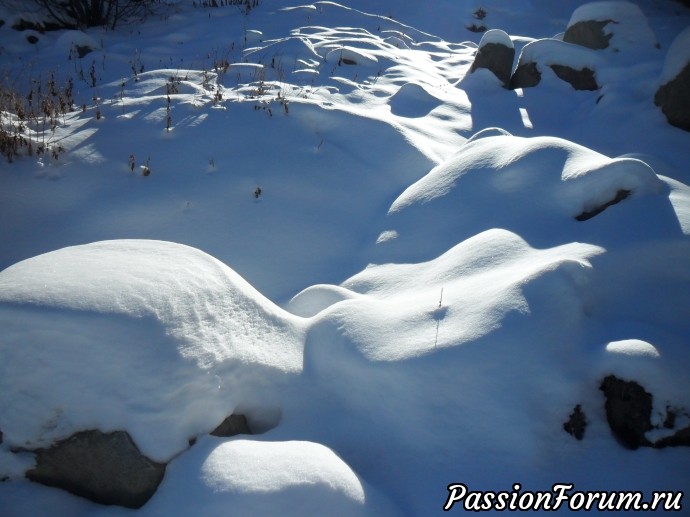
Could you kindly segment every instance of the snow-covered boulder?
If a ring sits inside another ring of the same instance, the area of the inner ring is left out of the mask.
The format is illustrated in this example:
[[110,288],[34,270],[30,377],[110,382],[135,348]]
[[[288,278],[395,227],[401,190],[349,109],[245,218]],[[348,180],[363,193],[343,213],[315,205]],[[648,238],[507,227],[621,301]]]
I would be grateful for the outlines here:
[[509,83],[515,54],[515,48],[508,34],[501,30],[497,29],[493,29],[486,32],[481,39],[478,50],[473,63],[470,69],[471,74],[478,69],[483,68],[490,70],[507,88]]
[[690,131],[690,26],[675,38],[668,52],[660,80],[660,85],[655,96],[655,104],[660,107],[670,123],[675,126]]
[[[80,431],[97,429],[103,432],[126,431],[143,454],[155,462],[165,462],[188,446],[189,440],[212,431],[241,404],[252,426],[252,408],[258,413],[279,404],[279,395],[268,388],[301,371],[303,341],[300,320],[276,307],[227,266],[195,248],[166,242],[125,240],[108,241],[62,249],[20,262],[0,272],[0,424],[7,446],[28,449],[47,447]],[[272,424],[259,421],[259,428]]]
[[625,1],[603,1],[585,4],[579,7],[573,12],[563,37],[563,41],[594,49],[609,49],[616,52],[632,48],[652,48],[657,46],[657,41],[642,10],[636,4]]
[[594,51],[555,39],[541,39],[527,44],[522,50],[515,70],[510,80],[510,89],[532,87],[538,85],[547,67],[558,77],[572,85],[577,90],[595,90],[599,88],[596,78],[596,70],[599,60]]
[[[582,238],[577,228],[608,218],[600,213],[591,219],[580,221],[582,215],[607,206],[605,213],[611,215],[631,200],[663,192],[663,183],[646,163],[632,158],[610,158],[571,142],[553,137],[536,137],[530,138],[502,135],[475,139],[462,146],[458,152],[405,190],[391,205],[386,229],[397,231],[398,237],[378,245],[382,254],[380,260],[393,256],[414,260],[440,252],[458,240],[491,228],[506,228],[528,238],[536,238],[543,242],[562,242],[567,230],[575,241]],[[608,204],[617,198],[620,191],[629,191],[628,197],[613,208]]]

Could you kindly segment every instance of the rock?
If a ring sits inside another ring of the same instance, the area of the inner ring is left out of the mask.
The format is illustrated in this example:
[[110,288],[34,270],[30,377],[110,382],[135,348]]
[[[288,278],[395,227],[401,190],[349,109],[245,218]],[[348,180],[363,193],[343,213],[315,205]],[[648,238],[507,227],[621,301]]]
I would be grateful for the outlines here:
[[245,416],[241,415],[232,414],[225,419],[217,428],[210,433],[212,436],[225,437],[229,437],[241,434],[252,434]]
[[605,34],[604,27],[614,21],[610,19],[601,21],[591,20],[577,22],[566,29],[563,38],[563,42],[571,43],[594,49],[604,49],[608,47],[613,34]]
[[573,12],[562,41],[596,50],[608,49],[614,52],[630,49],[658,48],[658,44],[654,35],[643,12],[636,4],[626,1],[604,1],[584,4]]
[[142,455],[126,431],[103,433],[97,430],[90,430],[76,433],[67,439],[58,442],[48,448],[35,450],[36,458],[36,467],[26,472],[26,477],[33,481],[46,485],[60,488],[98,503],[110,505],[118,505],[130,508],[138,508],[144,505],[153,495],[164,476],[166,466],[152,461]]
[[594,51],[555,39],[543,39],[529,43],[522,49],[517,66],[510,80],[509,85],[510,89],[533,87],[539,84],[545,67],[549,67],[557,77],[569,83],[575,90],[595,90],[599,88],[596,78],[596,67],[600,60],[595,54]]
[[615,198],[601,205],[593,207],[589,209],[584,211],[575,217],[576,220],[581,221],[585,221],[590,219],[602,212],[608,207],[618,203],[623,200],[629,197],[631,190],[621,189],[617,191]]
[[591,91],[599,89],[599,86],[595,78],[595,71],[586,67],[578,70],[565,65],[560,65],[554,64],[549,66],[559,78],[569,83],[576,90],[587,90]]
[[615,437],[624,447],[634,450],[641,446],[651,446],[650,442],[644,434],[651,429],[652,395],[636,382],[622,380],[612,375],[608,375],[600,386],[600,390],[604,392],[606,399],[605,407],[607,420],[610,428]]
[[670,124],[690,132],[690,83],[690,28],[687,28],[674,40],[667,54],[660,82],[660,86],[655,95],[654,101],[661,109]]
[[577,404],[570,415],[568,421],[563,424],[563,429],[578,440],[583,440],[584,435],[587,424],[586,416],[582,409],[580,404]]
[[537,86],[541,80],[541,74],[535,62],[531,62],[527,63],[519,63],[511,77],[509,84],[509,89],[526,88]]
[[671,446],[690,446],[690,426],[679,430],[672,435],[661,439],[654,443],[654,448],[663,448]]
[[514,46],[509,36],[503,31],[497,29],[493,29],[486,32],[483,36],[473,63],[470,69],[470,74],[480,68],[485,68],[491,71],[503,84],[507,88],[509,84],[515,53]]

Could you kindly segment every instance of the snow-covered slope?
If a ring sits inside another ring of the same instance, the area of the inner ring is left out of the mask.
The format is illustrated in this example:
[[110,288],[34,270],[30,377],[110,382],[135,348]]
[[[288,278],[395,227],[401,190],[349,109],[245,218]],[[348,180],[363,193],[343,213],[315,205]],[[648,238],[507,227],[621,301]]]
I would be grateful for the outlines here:
[[[653,490],[688,491],[688,447],[624,449],[611,434],[601,384],[609,374],[640,383],[653,397],[651,442],[690,425],[690,208],[689,133],[669,125],[653,101],[655,89],[686,54],[668,44],[690,24],[690,11],[673,3],[641,2],[620,7],[638,23],[615,28],[619,52],[580,49],[563,55],[564,42],[541,44],[541,56],[595,66],[599,91],[577,91],[546,70],[538,87],[510,91],[485,69],[467,75],[482,35],[467,29],[478,24],[507,32],[518,54],[537,38],[548,38],[621,3],[526,1],[457,2],[325,1],[305,5],[265,0],[248,14],[234,7],[204,8],[173,2],[148,20],[109,31],[17,32],[10,27],[23,13],[0,11],[0,69],[16,90],[52,73],[59,89],[72,77],[76,109],[51,124],[26,123],[23,134],[58,154],[25,155],[0,166],[0,480],[0,516],[63,515],[434,515],[441,512],[453,482],[492,492],[550,491],[555,482],[574,483],[574,490],[638,490],[649,500]],[[126,430],[145,456],[167,464],[165,478],[151,500],[137,511],[103,506],[22,479],[35,460],[29,450],[95,427],[103,431]],[[232,413],[245,415],[254,434],[227,438],[206,435]],[[577,405],[587,414],[583,441],[565,432],[563,426]],[[94,49],[79,59],[72,45]],[[671,412],[676,416],[673,429],[663,426]]]

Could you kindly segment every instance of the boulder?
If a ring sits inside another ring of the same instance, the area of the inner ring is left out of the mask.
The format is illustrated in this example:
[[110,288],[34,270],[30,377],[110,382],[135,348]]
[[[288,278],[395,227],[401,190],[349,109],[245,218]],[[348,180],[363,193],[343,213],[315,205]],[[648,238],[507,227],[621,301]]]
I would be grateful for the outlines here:
[[470,69],[470,73],[474,72],[481,67],[490,70],[503,84],[507,88],[509,84],[515,53],[514,46],[511,39],[503,30],[493,29],[486,32],[482,38],[474,61]]
[[241,415],[233,414],[229,416],[210,433],[212,436],[223,437],[229,437],[241,434],[252,434],[245,416]]
[[563,37],[563,41],[596,50],[608,49],[615,52],[632,48],[638,49],[658,47],[656,39],[643,12],[636,4],[625,1],[603,1],[584,4],[576,9],[573,13]]
[[660,85],[655,95],[654,101],[661,109],[670,124],[685,130],[690,131],[690,81],[690,26],[676,37],[668,51],[660,80]]
[[33,481],[46,485],[60,488],[98,503],[110,505],[118,505],[130,508],[138,508],[144,505],[153,495],[164,476],[166,465],[152,461],[143,455],[125,431],[106,433],[96,430],[77,432],[67,439],[59,441],[50,447],[34,450],[36,457],[36,467],[26,472],[26,477]]
[[577,22],[567,28],[563,36],[563,41],[579,45],[593,49],[604,49],[608,47],[611,38],[614,34],[604,32],[604,27],[614,20],[608,20],[599,21],[595,20],[581,21]]
[[634,381],[627,381],[620,379],[613,375],[608,375],[600,385],[600,390],[604,392],[606,400],[605,407],[607,420],[610,428],[615,437],[624,447],[634,450],[641,446],[648,446],[652,445],[645,435],[646,432],[651,430],[652,396],[641,385]]
[[522,49],[517,66],[511,77],[509,84],[510,89],[533,87],[540,83],[544,69],[548,66],[557,77],[568,83],[576,90],[595,90],[599,88],[596,78],[596,70],[599,59],[592,50],[587,49],[555,39],[543,39],[531,42]]

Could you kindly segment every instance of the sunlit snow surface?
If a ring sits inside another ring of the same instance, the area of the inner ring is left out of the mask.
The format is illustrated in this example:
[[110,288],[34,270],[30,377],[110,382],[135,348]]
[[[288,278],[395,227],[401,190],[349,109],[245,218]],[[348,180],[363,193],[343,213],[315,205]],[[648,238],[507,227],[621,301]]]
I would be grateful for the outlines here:
[[[654,397],[654,422],[661,422],[667,406],[690,410],[690,241],[689,133],[670,126],[652,100],[655,89],[685,59],[684,36],[669,50],[670,41],[690,23],[683,6],[641,6],[649,25],[630,7],[612,39],[620,52],[564,51],[566,44],[541,45],[539,59],[595,66],[601,90],[579,93],[547,71],[537,88],[509,91],[486,69],[467,75],[482,34],[467,31],[482,6],[488,28],[506,31],[518,53],[536,38],[553,37],[570,23],[603,16],[615,1],[575,10],[584,2],[437,2],[432,10],[418,2],[359,1],[300,5],[266,1],[246,16],[236,9],[171,8],[165,16],[113,31],[46,33],[32,46],[7,23],[0,28],[0,64],[17,77],[54,70],[60,81],[84,69],[75,94],[87,107],[62,118],[49,139],[67,149],[56,162],[48,156],[23,157],[0,171],[0,479],[0,516],[51,515],[440,515],[451,483],[463,482],[474,490],[510,491],[516,481],[531,490],[549,490],[555,482],[572,482],[580,490],[688,490],[688,448],[625,450],[613,438],[606,422],[600,382],[609,373],[640,382]],[[11,448],[38,447],[90,428],[128,431],[145,455],[169,463],[163,483],[149,503],[137,511],[101,506],[21,479],[32,458]],[[226,438],[205,436],[232,412],[245,414],[257,435]],[[577,403],[587,412],[588,427],[581,443],[563,431],[563,424]],[[98,47],[81,60],[67,58],[72,44]],[[627,197],[585,220],[576,219],[611,202],[624,190]],[[87,84],[93,62],[98,87]]]

